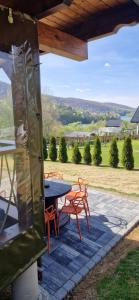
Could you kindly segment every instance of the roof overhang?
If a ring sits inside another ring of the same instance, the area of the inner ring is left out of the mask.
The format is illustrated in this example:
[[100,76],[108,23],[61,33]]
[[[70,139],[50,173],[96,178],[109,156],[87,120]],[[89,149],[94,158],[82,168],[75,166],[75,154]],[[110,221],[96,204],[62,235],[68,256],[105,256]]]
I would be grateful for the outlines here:
[[[37,0],[39,1],[33,0],[0,0],[0,4],[11,8],[14,10],[29,14],[32,17],[38,20],[39,40],[41,52],[50,52],[77,60],[82,60],[87,59],[87,42],[91,40],[101,38],[101,37],[115,33],[123,26],[139,24],[139,0],[93,0]],[[48,34],[50,38],[50,31],[51,33],[51,42],[48,38]],[[43,36],[43,42],[41,41]]]

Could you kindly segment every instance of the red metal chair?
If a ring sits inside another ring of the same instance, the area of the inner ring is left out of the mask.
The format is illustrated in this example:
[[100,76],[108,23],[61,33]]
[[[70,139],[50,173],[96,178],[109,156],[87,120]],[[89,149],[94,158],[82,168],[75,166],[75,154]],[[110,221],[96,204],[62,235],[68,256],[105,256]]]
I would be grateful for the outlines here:
[[75,196],[77,197],[71,200],[71,198],[69,204],[70,205],[64,205],[59,213],[58,224],[58,233],[59,231],[60,220],[61,214],[67,214],[69,215],[69,219],[70,219],[70,215],[75,215],[76,217],[77,224],[77,228],[79,233],[80,240],[82,240],[82,237],[80,225],[78,215],[83,211],[85,211],[87,224],[88,232],[90,228],[89,226],[89,222],[87,212],[86,206],[85,199],[81,197],[79,197]]
[[72,190],[66,195],[65,200],[65,204],[67,199],[69,201],[70,201],[74,198],[75,198],[79,197],[84,198],[86,205],[87,211],[90,217],[90,211],[88,201],[88,194],[87,190],[88,186],[88,182],[87,180],[82,178],[78,178],[78,179],[77,183],[73,184],[72,186]]
[[45,208],[45,223],[47,226],[48,243],[48,255],[50,252],[50,224],[52,220],[54,223],[54,228],[55,234],[57,237],[57,232],[56,217],[56,208],[55,210],[53,205],[49,206],[46,210]]
[[62,174],[58,172],[47,172],[49,173],[44,173],[44,179],[53,178],[54,178],[58,179],[63,180],[63,174]]

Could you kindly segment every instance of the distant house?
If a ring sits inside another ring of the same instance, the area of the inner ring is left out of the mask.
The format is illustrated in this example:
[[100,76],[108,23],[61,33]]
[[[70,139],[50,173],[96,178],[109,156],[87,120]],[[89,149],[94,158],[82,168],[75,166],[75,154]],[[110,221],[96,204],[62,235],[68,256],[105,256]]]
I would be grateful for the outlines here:
[[139,105],[133,116],[131,120],[131,123],[136,123],[137,125],[137,135],[139,135]]
[[109,135],[107,136],[117,134],[121,132],[121,127],[103,127],[98,129],[99,133],[98,131],[99,136],[102,136]]
[[64,138],[65,137],[67,141],[76,141],[80,142],[85,140],[90,139],[90,132],[72,131],[74,132],[67,132],[64,134]]
[[121,127],[121,125],[122,121],[119,119],[109,119],[106,123],[106,127],[114,127],[112,128],[118,127],[116,128]]
[[120,119],[109,119],[106,123],[106,127],[99,128],[99,134],[100,136],[109,135],[107,136],[117,134],[120,132],[121,132],[121,123],[122,123]]

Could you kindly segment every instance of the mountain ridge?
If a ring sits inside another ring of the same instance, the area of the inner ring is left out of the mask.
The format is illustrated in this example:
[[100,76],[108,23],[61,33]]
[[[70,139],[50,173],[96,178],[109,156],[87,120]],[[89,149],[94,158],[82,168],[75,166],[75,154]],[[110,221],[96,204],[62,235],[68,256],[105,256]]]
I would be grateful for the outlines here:
[[118,113],[122,115],[130,113],[136,110],[135,109],[135,108],[125,105],[115,103],[111,102],[99,102],[92,100],[87,100],[79,98],[68,97],[64,98],[65,97],[60,97],[56,96],[48,95],[50,101],[55,104],[58,104],[66,106],[70,106],[74,109],[80,109],[96,113],[108,113],[106,112]]
[[[125,115],[129,113],[133,113],[135,110],[135,108],[125,105],[115,103],[111,102],[100,102],[92,100],[86,100],[81,98],[67,97],[61,97],[49,95],[42,95],[43,102],[44,100],[45,102],[45,97],[49,97],[48,98],[52,103],[71,107],[74,109],[82,110],[84,111],[88,111],[92,113],[117,113],[121,115]],[[0,81],[0,98],[7,94],[10,88],[10,85],[7,83]]]

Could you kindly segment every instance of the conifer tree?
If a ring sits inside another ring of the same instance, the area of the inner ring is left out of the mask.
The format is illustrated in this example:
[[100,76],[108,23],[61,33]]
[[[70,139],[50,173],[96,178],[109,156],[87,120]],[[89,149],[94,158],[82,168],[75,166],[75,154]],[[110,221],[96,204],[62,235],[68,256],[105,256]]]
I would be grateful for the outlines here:
[[134,160],[133,153],[132,142],[130,137],[126,137],[124,141],[124,143],[122,153],[122,163],[124,167],[128,170],[132,170],[134,167]]
[[109,155],[110,154],[109,158],[109,162],[111,167],[116,168],[118,167],[119,159],[119,155],[118,151],[117,142],[116,138],[113,138],[113,139],[110,146],[110,151]]
[[85,164],[90,165],[92,161],[91,153],[90,148],[90,144],[88,141],[86,144],[85,142],[84,148],[84,152],[83,157]]
[[56,161],[57,159],[57,153],[56,142],[56,138],[55,137],[51,137],[50,141],[49,152],[49,157],[52,161]]
[[78,164],[81,162],[82,158],[78,145],[79,144],[75,144],[73,150],[72,161],[73,163]]
[[44,160],[46,160],[48,156],[47,146],[46,139],[47,138],[43,137],[43,156]]
[[95,166],[99,166],[100,165],[102,161],[101,150],[101,143],[99,138],[98,136],[95,140],[94,146],[93,157],[93,161]]
[[60,138],[59,149],[59,161],[63,163],[66,163],[68,161],[67,148],[66,142],[64,137],[62,137]]

